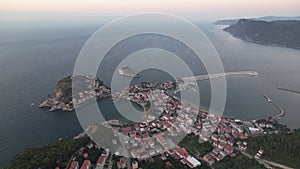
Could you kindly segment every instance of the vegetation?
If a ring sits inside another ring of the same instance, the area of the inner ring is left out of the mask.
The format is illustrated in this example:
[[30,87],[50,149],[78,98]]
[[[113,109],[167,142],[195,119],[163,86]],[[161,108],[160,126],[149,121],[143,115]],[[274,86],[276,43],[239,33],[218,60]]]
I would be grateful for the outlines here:
[[248,138],[248,147],[247,151],[251,154],[253,155],[257,153],[257,152],[261,147],[264,151],[264,154],[262,158],[267,160],[276,162],[291,167],[295,168],[299,168],[300,164],[300,129],[296,130],[292,133],[285,133],[268,135],[261,137]]
[[[72,90],[74,90],[74,93],[77,93],[85,91],[97,90],[93,88],[91,89],[90,90],[89,85],[93,86],[94,84],[94,80],[98,81],[100,86],[104,86],[106,87],[103,82],[97,78],[93,78],[86,76],[81,75],[78,75],[74,76],[70,76],[66,77],[59,81],[57,83],[55,90],[55,99],[61,102],[68,103],[71,101],[72,101]],[[89,81],[89,83],[86,83],[86,81]]]
[[187,135],[180,143],[179,145],[184,148],[191,154],[196,157],[204,156],[206,154],[212,151],[213,149],[213,148],[210,143],[206,142],[205,142],[201,144],[199,142],[199,137],[192,135]]
[[71,139],[67,139],[53,143],[48,145],[35,148],[30,148],[26,149],[17,155],[14,159],[10,164],[8,168],[11,169],[31,169],[35,168],[46,169],[58,167],[65,168],[70,158],[75,152],[82,147],[86,146],[90,141],[89,137],[85,137],[76,140],[72,138]]
[[237,23],[226,28],[224,30],[239,38],[252,42],[258,43],[275,45],[288,47],[300,49],[300,21],[295,20],[291,20],[271,21],[271,22],[255,20],[247,19],[240,19]]
[[55,93],[58,98],[58,100],[61,100],[62,102],[69,103],[72,99],[72,80],[71,76],[68,76],[68,77],[61,79],[63,80],[58,81],[55,89]]
[[249,158],[244,156],[241,154],[240,154],[235,157],[227,157],[223,160],[222,161],[215,164],[212,166],[216,169],[265,169],[263,168],[265,167],[260,164],[254,159],[249,159]]

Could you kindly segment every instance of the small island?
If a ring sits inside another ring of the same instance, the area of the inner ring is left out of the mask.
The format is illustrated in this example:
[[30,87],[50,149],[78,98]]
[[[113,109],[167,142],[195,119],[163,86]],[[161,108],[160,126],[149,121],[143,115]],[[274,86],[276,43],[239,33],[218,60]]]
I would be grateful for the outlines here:
[[123,76],[127,76],[136,78],[141,76],[139,74],[139,73],[135,71],[128,66],[121,66],[118,71],[119,74]]

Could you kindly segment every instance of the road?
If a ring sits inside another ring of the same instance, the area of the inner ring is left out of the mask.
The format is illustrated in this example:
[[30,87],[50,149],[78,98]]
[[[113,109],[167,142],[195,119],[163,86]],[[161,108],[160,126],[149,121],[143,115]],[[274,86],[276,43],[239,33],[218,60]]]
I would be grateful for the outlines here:
[[280,164],[275,162],[269,161],[262,159],[257,159],[255,158],[251,155],[243,151],[240,151],[243,155],[249,158],[254,159],[261,164],[263,164],[267,169],[271,164],[271,166],[276,167],[283,169],[293,169],[293,168]]
[[125,146],[122,138],[122,134],[120,132],[119,135],[119,139],[121,143],[123,150],[124,151],[127,163],[127,169],[131,169],[131,160],[129,156],[128,151]]

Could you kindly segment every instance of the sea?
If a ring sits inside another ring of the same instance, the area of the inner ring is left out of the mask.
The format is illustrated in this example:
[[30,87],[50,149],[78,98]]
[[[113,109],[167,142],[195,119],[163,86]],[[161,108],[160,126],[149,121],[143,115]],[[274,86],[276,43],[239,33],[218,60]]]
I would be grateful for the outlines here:
[[[38,108],[39,103],[47,98],[49,94],[53,94],[57,81],[72,74],[76,60],[81,49],[92,34],[108,22],[118,17],[102,16],[49,16],[45,18],[37,16],[33,17],[17,17],[1,16],[0,21],[0,143],[0,168],[6,168],[15,155],[26,148],[44,145],[65,137],[72,137],[82,131],[75,112],[66,112],[58,111],[50,112],[45,109]],[[250,43],[233,37],[228,33],[221,30],[226,26],[214,25],[210,22],[192,22],[207,35],[221,58],[225,71],[238,71],[249,70],[258,72],[259,76],[248,76],[230,77],[226,78],[227,86],[227,95],[224,116],[249,120],[269,117],[278,113],[277,109],[263,98],[260,92],[265,93],[277,104],[285,109],[287,113],[279,122],[293,128],[300,128],[300,122],[300,94],[277,90],[278,86],[300,91],[300,50]],[[98,73],[101,80],[110,86],[112,73],[122,57],[126,56],[135,51],[144,47],[164,47],[175,53],[180,51],[176,43],[164,37],[157,37],[152,34],[145,37],[135,37],[120,45],[111,53],[112,57],[108,53],[106,61]],[[133,80],[132,84],[149,81],[153,82],[157,81],[162,82],[173,79],[169,74],[157,69],[150,69],[140,72],[141,77]],[[118,119],[122,118],[109,97],[97,102],[106,119]],[[198,83],[201,99],[200,103],[203,108],[210,108],[211,89],[209,81],[202,81]],[[196,75],[205,73],[204,67],[196,62],[190,61],[189,65]],[[189,61],[189,53],[180,53],[183,60]]]

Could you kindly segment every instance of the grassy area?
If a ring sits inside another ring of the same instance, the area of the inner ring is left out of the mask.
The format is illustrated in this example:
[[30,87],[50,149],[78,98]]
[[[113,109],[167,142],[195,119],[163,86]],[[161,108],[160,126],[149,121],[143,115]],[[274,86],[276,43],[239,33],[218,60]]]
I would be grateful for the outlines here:
[[201,156],[202,156],[212,151],[213,148],[210,143],[206,142],[205,142],[201,144],[199,142],[199,137],[197,137],[193,135],[188,135],[178,144],[183,147],[191,154],[196,157],[200,155]]

